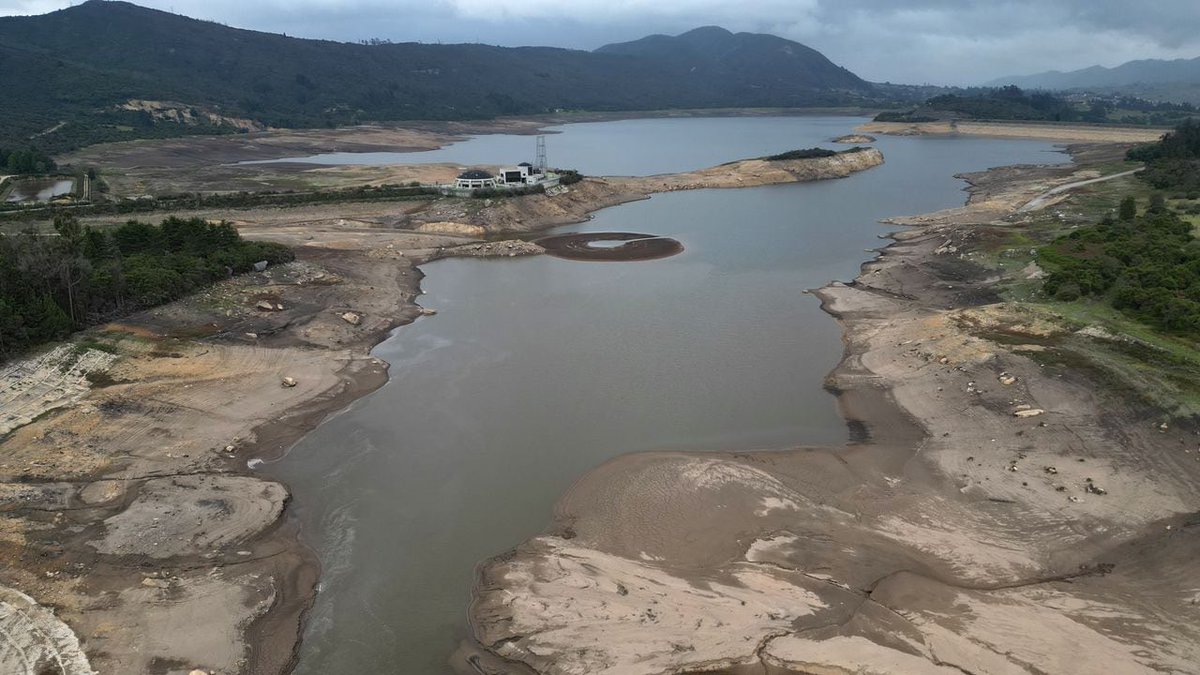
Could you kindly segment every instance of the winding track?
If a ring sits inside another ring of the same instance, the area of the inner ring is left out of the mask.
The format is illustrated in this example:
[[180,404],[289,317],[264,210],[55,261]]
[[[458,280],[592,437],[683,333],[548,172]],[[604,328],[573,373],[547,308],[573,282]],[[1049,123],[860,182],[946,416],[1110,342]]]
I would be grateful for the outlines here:
[[1106,176],[1065,184],[1049,190],[1017,209],[1017,213],[1024,213],[1036,210],[1044,206],[1052,197],[1083,186],[1107,181],[1127,176],[1141,171],[1146,167],[1140,167],[1136,169]]

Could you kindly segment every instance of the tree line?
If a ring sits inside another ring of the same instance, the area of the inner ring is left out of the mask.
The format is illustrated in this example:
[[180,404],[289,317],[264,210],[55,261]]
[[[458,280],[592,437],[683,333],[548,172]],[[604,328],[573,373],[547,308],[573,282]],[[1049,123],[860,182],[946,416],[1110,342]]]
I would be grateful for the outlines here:
[[259,260],[275,265],[295,259],[290,249],[280,244],[244,241],[231,223],[169,217],[158,225],[134,221],[106,230],[81,225],[72,215],[61,215],[54,221],[54,234],[29,231],[0,238],[0,359],[46,341],[64,338],[70,332],[132,312],[168,302],[232,275],[250,271]]
[[962,118],[996,120],[1165,125],[1193,118],[1200,113],[1193,105],[1149,101],[1129,96],[1091,96],[1085,101],[1075,101],[1046,91],[1027,91],[1012,85],[996,88],[969,88],[928,98],[920,107],[906,112],[885,111],[874,118],[881,122],[932,122],[952,115]]
[[1126,154],[1129,160],[1146,162],[1146,168],[1137,175],[1157,189],[1193,192],[1200,190],[1200,120],[1190,119],[1180,124],[1156,143],[1133,148]]
[[24,175],[31,174],[43,174],[52,172],[57,168],[55,162],[45,153],[37,149],[6,150],[0,146],[0,173]]

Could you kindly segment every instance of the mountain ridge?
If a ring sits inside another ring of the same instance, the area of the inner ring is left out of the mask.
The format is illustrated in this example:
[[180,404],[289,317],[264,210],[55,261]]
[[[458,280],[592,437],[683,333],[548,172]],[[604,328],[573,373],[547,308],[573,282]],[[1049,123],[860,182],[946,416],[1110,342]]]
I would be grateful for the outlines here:
[[990,81],[984,86],[1000,86],[1011,84],[1024,88],[1057,89],[1104,88],[1146,84],[1200,83],[1200,56],[1192,59],[1175,59],[1171,60],[1145,59],[1130,61],[1111,68],[1097,65],[1071,71],[1052,70],[1029,75],[1002,77]]
[[205,114],[176,116],[191,119],[245,118],[276,127],[331,126],[363,122],[429,119],[477,119],[569,109],[604,110],[739,107],[796,107],[866,103],[876,95],[872,85],[807,46],[781,38],[706,27],[675,36],[655,36],[587,51],[545,47],[500,47],[478,44],[385,43],[368,45],[304,39],[225,26],[115,0],[89,0],[79,5],[40,16],[0,17],[0,92],[0,112],[9,124],[0,134],[0,145],[29,142],[29,138],[66,120],[63,129],[38,138],[37,143],[57,151],[93,142],[167,134],[220,132],[203,124],[192,128],[172,127],[145,110],[119,110],[128,100],[177,101]]

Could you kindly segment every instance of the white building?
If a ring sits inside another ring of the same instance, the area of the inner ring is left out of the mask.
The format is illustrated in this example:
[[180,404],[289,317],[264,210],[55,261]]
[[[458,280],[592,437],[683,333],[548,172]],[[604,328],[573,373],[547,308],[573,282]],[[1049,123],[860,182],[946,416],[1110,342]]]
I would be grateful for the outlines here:
[[500,170],[499,183],[505,185],[531,185],[539,183],[546,179],[545,174],[539,169],[526,162],[524,162],[514,167],[506,167]]
[[464,189],[492,188],[496,187],[498,183],[497,178],[487,171],[476,169],[465,171],[458,176],[455,187]]

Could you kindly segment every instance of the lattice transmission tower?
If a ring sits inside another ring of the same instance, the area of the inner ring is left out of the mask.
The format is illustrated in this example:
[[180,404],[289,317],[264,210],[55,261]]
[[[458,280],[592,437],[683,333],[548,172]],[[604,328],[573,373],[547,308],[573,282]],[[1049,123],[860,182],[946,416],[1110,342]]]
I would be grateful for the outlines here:
[[535,167],[543,171],[547,170],[547,161],[545,136],[539,134],[536,138],[536,152]]

